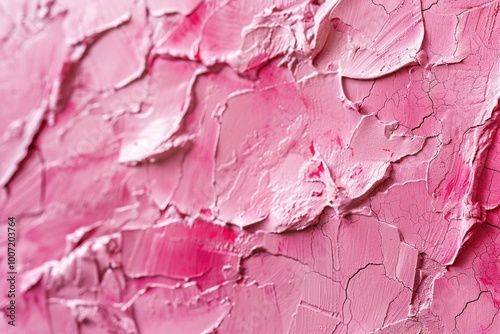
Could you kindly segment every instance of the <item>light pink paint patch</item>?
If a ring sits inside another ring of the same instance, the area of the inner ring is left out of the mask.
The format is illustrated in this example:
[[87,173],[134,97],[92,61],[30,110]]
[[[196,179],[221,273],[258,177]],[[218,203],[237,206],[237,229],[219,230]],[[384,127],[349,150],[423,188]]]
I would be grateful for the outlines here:
[[0,3],[0,98],[3,108],[0,124],[0,333],[81,334],[120,333],[134,334],[336,333],[500,333],[500,118],[499,3],[487,1],[410,1],[285,0],[93,1],[85,4],[65,0],[45,1],[23,0]]

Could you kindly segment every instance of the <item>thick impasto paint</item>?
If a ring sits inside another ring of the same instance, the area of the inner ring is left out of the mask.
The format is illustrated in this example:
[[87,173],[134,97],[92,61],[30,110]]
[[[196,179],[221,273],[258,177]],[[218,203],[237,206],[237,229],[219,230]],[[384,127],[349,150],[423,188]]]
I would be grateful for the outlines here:
[[[500,106],[500,3],[496,1],[461,0],[181,0],[21,0],[0,2],[0,307],[0,332],[8,334],[179,334],[500,333]],[[15,217],[14,261],[9,253],[9,217]],[[16,273],[14,282],[7,273],[13,262]],[[15,301],[14,321],[9,306]]]

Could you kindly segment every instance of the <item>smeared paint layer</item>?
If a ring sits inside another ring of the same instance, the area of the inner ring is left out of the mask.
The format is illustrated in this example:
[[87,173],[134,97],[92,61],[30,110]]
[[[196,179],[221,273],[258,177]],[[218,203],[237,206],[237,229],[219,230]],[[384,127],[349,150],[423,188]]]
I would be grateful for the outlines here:
[[[95,1],[83,4],[72,1],[23,0],[0,3],[0,98],[3,108],[0,130],[0,248],[7,250],[7,217],[16,217],[16,298],[1,294],[1,333],[185,333],[498,333],[500,326],[500,147],[499,114],[500,83],[498,1],[409,1],[285,0]],[[11,299],[16,303],[15,328],[7,310]],[[0,252],[0,272],[7,273],[7,252]],[[2,277],[0,291],[8,292],[11,283]]]

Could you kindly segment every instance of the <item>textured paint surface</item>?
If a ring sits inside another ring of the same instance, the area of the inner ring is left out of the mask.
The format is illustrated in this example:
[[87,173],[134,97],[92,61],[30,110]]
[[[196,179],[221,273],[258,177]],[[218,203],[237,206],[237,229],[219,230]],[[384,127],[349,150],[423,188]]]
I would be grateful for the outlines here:
[[[499,1],[363,0],[96,0],[83,3],[66,0],[26,0],[0,2],[0,213],[0,278],[1,333],[79,334],[236,333],[500,333],[500,106],[500,5]],[[8,325],[7,220],[11,215],[17,218],[17,255],[16,327]]]

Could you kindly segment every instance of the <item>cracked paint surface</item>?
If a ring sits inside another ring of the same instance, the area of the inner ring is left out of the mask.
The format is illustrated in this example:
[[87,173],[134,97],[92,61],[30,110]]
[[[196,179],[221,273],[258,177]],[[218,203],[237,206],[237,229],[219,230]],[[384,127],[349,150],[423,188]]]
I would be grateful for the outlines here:
[[[16,327],[8,326],[6,294],[0,296],[2,333],[145,333],[498,333],[500,329],[500,106],[499,1],[355,0],[198,0],[180,1],[134,0],[90,1],[84,5],[68,0],[25,0],[0,3],[0,98],[2,105],[0,128],[0,227],[7,231],[7,217],[15,216],[18,222],[17,265],[19,269]],[[7,268],[6,252],[0,254],[0,268]],[[6,233],[0,233],[0,247],[7,249]],[[8,281],[0,279],[0,291],[8,291]]]

